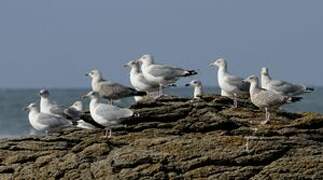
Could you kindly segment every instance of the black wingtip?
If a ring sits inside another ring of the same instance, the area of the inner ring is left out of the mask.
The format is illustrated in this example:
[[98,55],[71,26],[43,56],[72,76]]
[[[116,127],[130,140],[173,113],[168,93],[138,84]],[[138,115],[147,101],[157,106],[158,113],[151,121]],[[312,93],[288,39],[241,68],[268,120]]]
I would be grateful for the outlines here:
[[186,74],[185,73],[184,77],[196,75],[198,74],[198,72],[194,70],[188,70]]
[[290,101],[291,99],[291,102],[297,102],[302,100],[304,98],[302,97],[291,97]]
[[146,92],[142,91],[136,91],[136,93],[135,91],[133,95],[136,96],[145,96],[148,94]]
[[309,87],[308,87],[307,86],[306,91],[312,92],[316,89]]

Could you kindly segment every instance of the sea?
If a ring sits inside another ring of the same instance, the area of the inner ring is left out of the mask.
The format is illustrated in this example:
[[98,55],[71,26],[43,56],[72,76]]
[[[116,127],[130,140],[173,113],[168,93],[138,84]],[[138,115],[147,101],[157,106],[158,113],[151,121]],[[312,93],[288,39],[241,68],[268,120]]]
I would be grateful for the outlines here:
[[[39,103],[39,89],[0,89],[0,138],[8,138],[26,136],[34,132],[31,126],[30,126],[27,113],[23,111],[24,107],[33,102]],[[304,99],[300,102],[284,106],[283,109],[292,112],[314,112],[323,113],[323,87],[317,87],[313,93],[304,95]],[[90,89],[50,89],[51,94],[51,98],[56,101],[59,105],[70,106],[74,101],[79,100],[81,96],[87,93]],[[187,87],[179,87],[175,88],[171,88],[166,91],[167,94],[176,96],[185,97],[191,97],[193,93],[192,88]],[[127,107],[134,103],[133,98],[128,98],[116,103],[123,107]],[[208,94],[219,94],[220,90],[215,87],[206,87],[204,91]],[[84,102],[85,107],[88,107],[88,100]]]

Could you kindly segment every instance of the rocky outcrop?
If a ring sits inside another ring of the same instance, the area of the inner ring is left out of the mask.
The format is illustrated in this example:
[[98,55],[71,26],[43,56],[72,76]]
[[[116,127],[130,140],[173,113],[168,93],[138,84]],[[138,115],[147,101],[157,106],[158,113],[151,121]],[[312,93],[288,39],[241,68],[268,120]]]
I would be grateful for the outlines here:
[[239,102],[243,105],[238,109],[231,108],[232,101],[226,98],[215,96],[211,97],[205,97],[201,100],[193,100],[178,98],[165,98],[159,101],[150,101],[136,105],[132,107],[137,113],[136,117],[125,120],[124,125],[113,128],[113,137],[109,139],[105,138],[103,130],[66,129],[46,137],[26,137],[18,139],[1,140],[0,147],[0,179],[158,179],[297,179],[323,179],[323,116],[315,113],[290,113],[284,112],[274,113],[272,120],[269,124],[265,125],[259,123],[264,120],[264,113],[247,102]]

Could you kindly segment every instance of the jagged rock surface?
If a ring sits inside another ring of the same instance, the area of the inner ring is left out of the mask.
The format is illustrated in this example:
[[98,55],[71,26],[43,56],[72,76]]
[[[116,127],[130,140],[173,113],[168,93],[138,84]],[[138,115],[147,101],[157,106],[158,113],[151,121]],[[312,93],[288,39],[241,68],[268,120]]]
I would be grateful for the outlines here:
[[115,127],[112,139],[105,139],[103,130],[66,129],[47,137],[29,137],[0,141],[0,179],[140,179],[260,179],[318,179],[323,178],[323,116],[315,113],[288,113],[284,112],[276,113],[269,124],[265,125],[259,124],[264,118],[264,113],[247,102],[242,102],[242,107],[235,109],[231,108],[232,101],[222,97],[215,96],[211,97],[205,97],[201,100],[193,100],[178,98],[166,98],[156,102],[145,102],[132,107],[140,116],[125,120],[125,126]]

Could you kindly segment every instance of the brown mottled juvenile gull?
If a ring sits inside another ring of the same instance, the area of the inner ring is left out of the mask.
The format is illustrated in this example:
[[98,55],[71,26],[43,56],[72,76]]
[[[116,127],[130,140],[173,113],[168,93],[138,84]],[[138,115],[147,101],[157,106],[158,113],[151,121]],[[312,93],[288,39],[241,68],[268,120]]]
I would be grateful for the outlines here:
[[227,69],[227,62],[222,58],[217,59],[217,60],[210,64],[210,66],[217,66],[218,68],[218,80],[219,88],[220,86],[222,93],[221,93],[222,95],[224,91],[226,95],[233,95],[234,101],[234,107],[237,107],[238,105],[237,101],[237,97],[248,94],[249,88],[249,83],[243,81],[243,79],[237,76],[230,74]]
[[269,71],[267,67],[263,67],[261,71],[261,87],[268,90],[275,92],[275,93],[287,96],[296,96],[301,95],[305,93],[310,93],[314,91],[314,89],[312,88],[306,87],[305,85],[299,84],[295,84],[284,81],[278,80],[272,80],[271,76],[269,75]]
[[260,88],[258,84],[258,77],[254,75],[250,75],[245,81],[250,83],[250,95],[252,103],[258,107],[262,109],[264,108],[266,112],[266,117],[265,121],[262,122],[262,124],[266,124],[270,119],[270,114],[269,110],[272,109],[276,109],[285,104],[299,101],[303,98],[302,97],[298,97],[284,96],[265,89]]
[[109,81],[104,80],[100,71],[96,69],[85,75],[92,77],[90,78],[92,78],[91,86],[93,91],[98,92],[100,96],[109,100],[112,105],[112,100],[117,100],[123,98],[135,96],[144,96],[148,93],[142,91],[138,91],[134,89],[115,82]]

